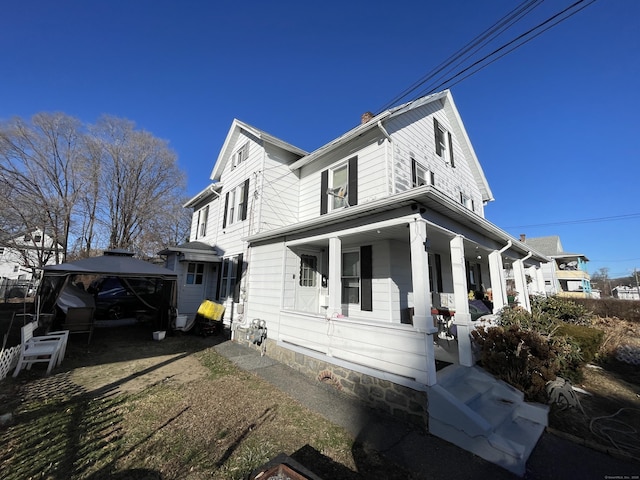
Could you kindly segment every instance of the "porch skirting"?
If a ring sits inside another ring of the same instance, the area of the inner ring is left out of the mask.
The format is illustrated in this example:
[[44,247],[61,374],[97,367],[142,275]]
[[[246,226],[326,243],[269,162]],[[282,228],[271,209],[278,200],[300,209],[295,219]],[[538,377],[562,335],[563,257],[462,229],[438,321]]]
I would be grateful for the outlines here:
[[264,345],[260,347],[255,346],[242,335],[238,335],[236,339],[239,343],[264,351],[266,355],[282,363],[307,376],[312,380],[324,382],[340,391],[357,398],[368,406],[392,415],[402,421],[416,425],[427,431],[428,427],[427,395],[426,391],[419,391],[393,382],[389,380],[379,378],[319,359],[281,346],[271,339],[267,339]]

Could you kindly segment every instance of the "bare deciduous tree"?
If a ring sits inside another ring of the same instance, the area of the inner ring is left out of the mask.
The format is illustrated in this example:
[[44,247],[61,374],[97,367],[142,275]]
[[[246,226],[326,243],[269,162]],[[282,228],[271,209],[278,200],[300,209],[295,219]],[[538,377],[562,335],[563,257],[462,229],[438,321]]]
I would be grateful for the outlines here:
[[183,172],[178,168],[175,153],[169,149],[167,142],[154,137],[147,131],[135,130],[133,122],[105,115],[92,130],[95,141],[100,142],[102,155],[100,183],[104,200],[103,209],[108,220],[109,236],[109,247],[142,250],[139,240],[149,236],[162,234],[157,229],[158,222],[172,211],[170,206],[179,202],[184,190],[185,178]]
[[180,241],[188,230],[188,212],[182,209],[185,179],[183,172],[178,168],[175,155],[166,142],[145,131],[136,129],[132,121],[109,116],[102,117],[96,125],[87,127],[76,119],[61,113],[39,113],[28,122],[17,117],[0,125],[0,207],[3,213],[0,223],[0,236],[6,239],[18,234],[41,230],[51,237],[56,245],[60,244],[64,254],[71,253],[75,256],[89,256],[106,247],[130,249],[144,256],[152,256],[161,249]]
[[[25,122],[17,117],[0,127],[0,179],[7,194],[3,200],[4,206],[15,221],[20,221],[14,227],[27,233],[39,229],[52,238],[55,257],[60,253],[65,254],[71,226],[72,213],[82,186],[82,177],[80,173],[84,167],[84,155],[81,125],[77,119],[61,113],[40,113],[33,116],[30,123]],[[46,254],[43,248],[39,256],[43,261]],[[62,252],[56,251],[61,244]]]

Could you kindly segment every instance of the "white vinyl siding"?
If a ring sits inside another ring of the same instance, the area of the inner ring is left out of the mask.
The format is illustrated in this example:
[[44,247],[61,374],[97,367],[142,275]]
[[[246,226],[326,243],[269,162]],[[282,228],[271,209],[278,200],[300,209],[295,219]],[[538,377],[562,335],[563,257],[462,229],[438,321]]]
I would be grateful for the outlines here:
[[265,161],[259,181],[261,194],[255,199],[258,204],[257,210],[259,213],[255,227],[252,232],[269,230],[290,225],[298,221],[299,186],[297,173],[290,171],[289,164],[299,157],[276,147],[268,146],[264,155]]
[[[393,166],[396,192],[401,192],[413,188],[413,175],[411,158],[414,158],[421,167],[432,172],[435,180],[434,187],[455,201],[460,203],[460,191],[465,191],[474,204],[476,213],[483,215],[481,194],[468,162],[458,142],[443,108],[437,108],[441,103],[435,102],[406,113],[401,123],[396,119],[391,119],[386,126],[393,139],[394,153]],[[444,159],[436,154],[434,129],[434,116],[440,125],[452,134],[452,145],[456,168],[452,168],[448,159]],[[427,184],[431,184],[430,178]]]
[[346,163],[349,159],[357,156],[357,185],[358,189],[357,198],[357,204],[360,205],[377,199],[386,197],[388,194],[386,174],[381,174],[381,170],[385,164],[385,146],[377,141],[349,154],[339,150],[326,161],[315,162],[308,166],[302,168],[300,173],[299,220],[302,221],[318,217],[320,213],[321,179],[321,172]]
[[[251,253],[251,264],[248,275],[248,283],[251,287],[251,297],[247,304],[246,318],[257,318],[273,320],[278,318],[282,300],[291,302],[291,308],[295,297],[295,287],[293,283],[289,290],[283,291],[283,272],[286,271],[289,279],[299,270],[298,257],[290,252],[290,258],[285,259],[285,246],[280,242],[266,245],[253,247]],[[278,338],[273,336],[277,330],[275,322],[269,322],[268,326],[271,338]]]

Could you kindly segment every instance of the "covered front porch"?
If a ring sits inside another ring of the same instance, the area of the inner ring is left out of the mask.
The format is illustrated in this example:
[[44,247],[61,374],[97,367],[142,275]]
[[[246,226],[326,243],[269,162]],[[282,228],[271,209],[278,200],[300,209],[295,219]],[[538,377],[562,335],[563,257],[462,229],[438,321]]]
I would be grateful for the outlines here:
[[270,325],[270,336],[285,347],[381,378],[386,378],[408,387],[421,389],[436,383],[436,360],[470,366],[474,364],[470,333],[481,316],[497,312],[508,303],[507,279],[503,263],[507,261],[511,267],[509,288],[518,292],[517,300],[523,308],[529,309],[528,292],[543,292],[544,284],[539,283],[539,260],[506,237],[495,239],[488,231],[469,236],[454,232],[453,225],[446,226],[436,222],[425,212],[408,209],[405,215],[379,218],[374,221],[285,241],[282,281],[282,296],[277,325]]

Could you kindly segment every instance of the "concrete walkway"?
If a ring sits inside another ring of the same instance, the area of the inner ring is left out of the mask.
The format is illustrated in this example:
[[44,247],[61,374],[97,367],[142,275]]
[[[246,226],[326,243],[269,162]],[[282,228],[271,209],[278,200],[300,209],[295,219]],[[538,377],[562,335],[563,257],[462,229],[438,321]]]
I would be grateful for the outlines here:
[[[450,479],[454,478],[499,480],[520,478],[511,473],[447,442],[364,406],[361,402],[318,381],[313,380],[287,366],[259,353],[254,349],[229,341],[215,346],[216,351],[244,370],[255,373],[308,408],[347,430],[360,442],[379,452],[397,464],[413,472],[419,479]],[[585,447],[545,432],[531,455],[527,464],[526,479],[622,479],[631,480],[640,478],[640,463],[617,458]]]

